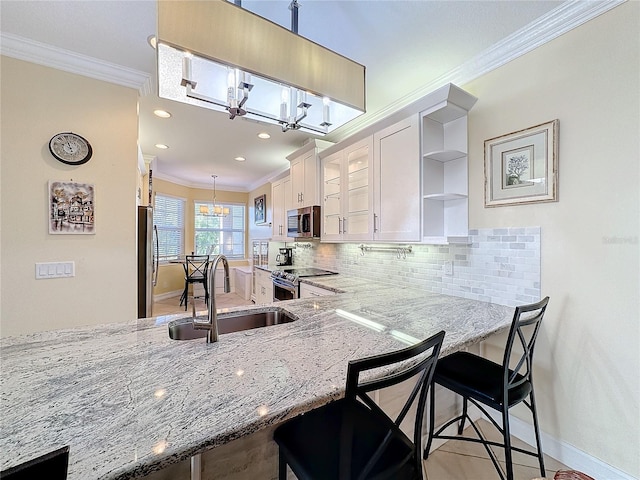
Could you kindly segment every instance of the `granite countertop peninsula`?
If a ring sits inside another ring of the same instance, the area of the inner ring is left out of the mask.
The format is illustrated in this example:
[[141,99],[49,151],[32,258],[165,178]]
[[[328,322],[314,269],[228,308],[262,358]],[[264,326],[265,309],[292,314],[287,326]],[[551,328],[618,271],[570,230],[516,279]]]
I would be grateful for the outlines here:
[[[248,308],[257,311],[273,308],[283,309],[298,319],[291,323],[222,335],[218,343],[206,344],[203,338],[187,341],[169,340],[166,322],[185,315],[178,315],[38,333],[1,339],[0,343],[1,363],[0,388],[0,471],[65,445],[70,445],[68,480],[138,478],[208,450],[275,424],[343,395],[347,361],[405,347],[407,341],[424,339],[441,330],[446,330],[442,356],[463,348],[509,327],[514,308],[389,285],[349,276],[337,275],[301,279],[307,283],[342,293]],[[241,307],[220,312],[248,309]]]

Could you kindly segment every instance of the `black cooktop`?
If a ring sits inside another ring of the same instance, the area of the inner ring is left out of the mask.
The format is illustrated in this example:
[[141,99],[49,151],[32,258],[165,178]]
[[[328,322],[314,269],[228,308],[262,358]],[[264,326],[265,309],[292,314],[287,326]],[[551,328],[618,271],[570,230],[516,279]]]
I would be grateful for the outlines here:
[[333,272],[321,269],[309,267],[310,268],[296,268],[282,269],[283,272],[292,274],[298,277],[309,277],[314,276],[333,275],[338,272]]

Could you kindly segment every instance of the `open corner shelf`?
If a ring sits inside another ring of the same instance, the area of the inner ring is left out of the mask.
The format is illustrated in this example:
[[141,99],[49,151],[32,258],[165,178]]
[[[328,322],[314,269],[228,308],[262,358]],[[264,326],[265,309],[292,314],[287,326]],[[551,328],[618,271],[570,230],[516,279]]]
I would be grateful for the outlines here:
[[436,194],[427,194],[422,197],[426,200],[444,201],[464,199],[468,198],[468,195],[459,193],[438,193]]
[[446,162],[454,160],[460,158],[465,157],[468,153],[457,150],[438,150],[436,151],[428,152],[423,155],[423,159],[434,160],[441,162]]

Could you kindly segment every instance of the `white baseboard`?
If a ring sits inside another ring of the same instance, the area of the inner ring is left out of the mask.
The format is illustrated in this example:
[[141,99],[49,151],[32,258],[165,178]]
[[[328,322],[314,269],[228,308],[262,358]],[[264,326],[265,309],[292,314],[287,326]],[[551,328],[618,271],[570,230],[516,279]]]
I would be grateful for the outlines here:
[[[541,437],[542,449],[545,454],[549,456],[570,468],[584,473],[598,480],[638,480],[637,478],[614,467],[565,442],[557,439],[546,433],[541,431]],[[512,435],[518,438],[531,446],[535,446],[535,437],[532,425],[510,414],[510,428]],[[490,412],[493,419],[500,424],[502,423],[501,415],[496,412]]]
[[179,296],[181,295],[183,290],[179,290],[175,291],[167,292],[165,293],[152,296],[154,301],[159,301],[174,297]]

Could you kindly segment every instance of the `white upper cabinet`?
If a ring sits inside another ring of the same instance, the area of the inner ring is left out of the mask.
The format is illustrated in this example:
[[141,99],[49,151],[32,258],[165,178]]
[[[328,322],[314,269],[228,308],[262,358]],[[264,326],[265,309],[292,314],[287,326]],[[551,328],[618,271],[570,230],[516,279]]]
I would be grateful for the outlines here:
[[290,175],[272,183],[272,240],[287,241],[293,240],[287,237],[287,211],[295,207],[291,206],[292,193]]
[[450,84],[433,93],[441,101],[420,114],[422,133],[421,149],[422,153],[422,226],[424,243],[448,243],[468,241],[468,145],[467,114],[478,99],[455,86]]
[[374,178],[373,193],[374,197],[373,240],[401,242],[420,242],[420,210],[421,206],[420,195],[420,132],[418,126],[418,114],[409,117],[374,134]]
[[368,137],[360,141],[346,147],[329,155],[322,160],[323,225],[322,236],[322,241],[337,241],[368,240],[372,239],[372,202],[371,187],[373,170],[371,164],[372,138]]
[[290,172],[292,196],[291,201],[291,208],[299,208],[316,205],[320,205],[319,168],[319,164],[318,153],[332,143],[320,140],[312,140],[308,144],[286,157],[290,162]]
[[[359,241],[442,243],[468,242],[468,162],[467,113],[478,99],[453,84],[447,84],[387,118],[368,127],[343,142],[328,149],[321,154],[321,203],[323,207],[322,241]],[[292,173],[295,200],[296,185],[298,176]]]

